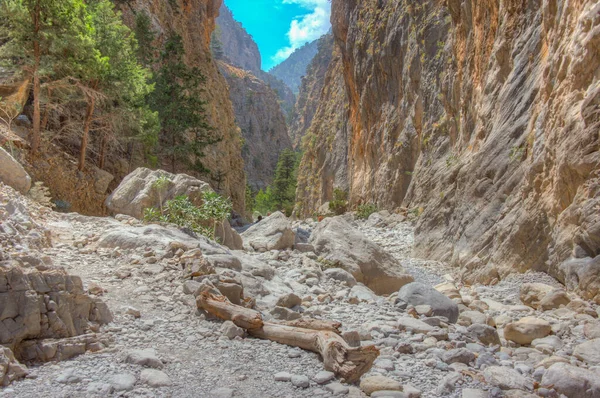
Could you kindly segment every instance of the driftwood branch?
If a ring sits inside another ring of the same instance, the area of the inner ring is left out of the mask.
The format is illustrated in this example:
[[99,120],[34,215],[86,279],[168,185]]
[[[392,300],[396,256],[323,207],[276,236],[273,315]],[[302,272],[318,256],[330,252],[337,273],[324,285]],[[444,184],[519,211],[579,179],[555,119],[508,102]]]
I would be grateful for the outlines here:
[[373,363],[380,353],[376,346],[350,347],[340,335],[340,322],[324,321],[306,318],[295,321],[283,323],[264,322],[259,312],[230,303],[225,297],[213,295],[206,292],[198,296],[197,301],[198,307],[223,320],[229,320],[238,326],[247,330],[248,334],[255,337],[268,340],[318,353],[323,359],[325,369],[333,372],[347,382],[352,383],[357,382],[363,374],[370,370]]

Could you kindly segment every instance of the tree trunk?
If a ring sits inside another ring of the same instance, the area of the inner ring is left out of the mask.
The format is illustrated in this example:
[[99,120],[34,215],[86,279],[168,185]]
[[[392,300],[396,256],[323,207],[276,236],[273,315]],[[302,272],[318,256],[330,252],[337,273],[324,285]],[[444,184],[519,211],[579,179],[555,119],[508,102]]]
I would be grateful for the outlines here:
[[102,136],[101,143],[101,147],[99,159],[99,168],[102,169],[104,168],[106,155],[108,144],[108,133],[104,131]]
[[286,324],[264,322],[259,312],[243,307],[232,304],[224,296],[215,296],[205,291],[197,297],[197,306],[220,319],[231,321],[239,327],[246,329],[249,335],[300,348],[320,354],[323,359],[325,369],[331,371],[349,383],[359,382],[361,376],[370,370],[373,363],[380,353],[376,346],[350,347],[339,333],[340,324],[335,322],[305,319]]
[[41,17],[40,0],[38,0],[33,13],[34,35],[33,43],[34,47],[34,59],[33,82],[33,101],[34,105],[33,122],[33,128],[30,141],[31,147],[31,152],[34,157],[39,151],[41,137],[40,120],[41,111],[40,106],[40,96],[41,86],[39,74],[39,70],[41,61],[41,52],[39,39],[39,35],[41,27]]
[[84,124],[82,141],[81,145],[79,163],[78,167],[79,171],[83,171],[85,167],[86,161],[86,156],[89,139],[89,134],[92,122],[95,106],[95,99],[93,96],[89,96],[87,103],[86,114]]

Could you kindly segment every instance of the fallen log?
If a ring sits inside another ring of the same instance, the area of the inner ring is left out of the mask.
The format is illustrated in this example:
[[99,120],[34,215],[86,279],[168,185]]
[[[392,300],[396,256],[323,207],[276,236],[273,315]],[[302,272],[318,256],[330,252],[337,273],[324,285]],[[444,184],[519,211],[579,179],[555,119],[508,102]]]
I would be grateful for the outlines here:
[[349,383],[359,382],[361,376],[371,369],[373,363],[380,353],[376,346],[350,347],[339,333],[340,324],[336,322],[323,321],[306,318],[293,323],[283,324],[268,322],[263,322],[262,317],[259,312],[232,304],[226,298],[205,292],[198,296],[197,301],[198,307],[223,320],[230,320],[239,327],[246,329],[249,335],[259,338],[265,339],[315,352],[321,355],[326,370],[331,371]]

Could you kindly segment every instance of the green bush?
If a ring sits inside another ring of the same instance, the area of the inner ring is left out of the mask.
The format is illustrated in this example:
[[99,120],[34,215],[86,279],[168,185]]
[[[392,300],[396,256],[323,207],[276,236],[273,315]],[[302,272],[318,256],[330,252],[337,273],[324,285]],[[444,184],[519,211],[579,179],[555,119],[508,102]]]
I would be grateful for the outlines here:
[[342,215],[347,211],[348,207],[348,203],[347,199],[348,195],[344,190],[338,189],[334,189],[333,199],[329,203],[329,210],[333,212],[336,215]]
[[363,204],[359,205],[357,209],[356,216],[359,219],[367,220],[372,214],[378,211],[378,210],[375,204],[370,203],[368,204]]
[[230,201],[213,192],[208,192],[204,194],[202,206],[198,207],[193,204],[187,196],[179,196],[166,202],[162,209],[148,208],[144,210],[144,221],[149,222],[161,222],[174,224],[191,230],[207,237],[211,239],[215,239],[214,231],[217,224],[228,218],[232,210],[232,205]]

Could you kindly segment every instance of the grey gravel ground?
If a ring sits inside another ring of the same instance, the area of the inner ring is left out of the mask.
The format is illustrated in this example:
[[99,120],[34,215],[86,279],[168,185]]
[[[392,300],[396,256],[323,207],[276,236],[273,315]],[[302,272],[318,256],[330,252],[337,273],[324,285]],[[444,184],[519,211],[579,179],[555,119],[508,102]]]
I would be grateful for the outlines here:
[[[274,375],[281,371],[311,378],[324,368],[316,354],[278,344],[250,338],[229,340],[220,333],[221,322],[206,320],[196,312],[193,297],[182,293],[181,271],[164,264],[159,268],[140,265],[144,252],[94,249],[94,242],[110,227],[100,219],[57,215],[49,227],[53,231],[55,246],[45,251],[57,265],[63,265],[69,272],[80,275],[87,286],[96,283],[106,290],[103,297],[115,315],[115,321],[103,330],[106,338],[113,341],[110,348],[100,353],[88,354],[56,364],[51,363],[30,368],[30,376],[0,391],[1,397],[95,397],[106,396],[139,397],[283,397],[329,397],[333,395],[312,380],[308,388],[293,387],[292,383],[275,381]],[[368,375],[380,374],[418,388],[424,398],[443,397],[460,397],[463,387],[492,389],[475,378],[463,374],[452,390],[439,390],[447,377],[455,375],[438,357],[455,337],[460,338],[459,328],[451,325],[449,341],[440,341],[428,350],[410,355],[403,355],[391,348],[400,343],[423,346],[426,335],[401,333],[395,328],[398,317],[405,314],[383,296],[357,305],[334,297],[348,288],[338,282],[326,279],[320,281],[318,288],[331,296],[306,308],[306,314],[319,318],[341,321],[345,331],[358,330],[381,348],[381,355]],[[356,222],[357,226],[370,238],[396,257],[417,281],[432,286],[455,277],[454,270],[442,263],[412,258],[413,232],[411,224],[402,223],[393,228],[368,227],[364,222]],[[544,274],[531,273],[509,277],[493,287],[477,286],[460,290],[465,295],[474,294],[508,305],[520,304],[518,295],[521,284],[532,281],[558,285],[556,281]],[[129,350],[154,348],[164,367],[160,370],[168,376],[171,385],[152,389],[141,381],[142,366],[124,362]],[[302,266],[305,254],[293,252],[287,260],[274,260],[272,253],[252,255],[272,265],[281,274]],[[129,391],[114,391],[114,377],[132,375],[136,381]],[[581,330],[576,330],[564,340],[570,345],[581,339]],[[350,386],[349,397],[365,397],[357,387]],[[523,315],[522,308],[513,310],[507,307],[506,313],[514,317]],[[132,307],[141,313],[139,320],[127,313]],[[537,314],[554,321],[549,315]]]

